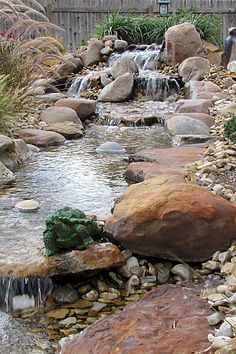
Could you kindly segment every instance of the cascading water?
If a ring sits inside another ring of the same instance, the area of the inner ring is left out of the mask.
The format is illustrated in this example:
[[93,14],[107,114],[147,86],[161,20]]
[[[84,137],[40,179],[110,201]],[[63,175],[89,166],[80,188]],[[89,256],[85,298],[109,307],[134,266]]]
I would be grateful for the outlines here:
[[22,309],[30,307],[38,306],[42,305],[45,300],[47,296],[53,289],[53,283],[51,279],[46,277],[33,277],[29,278],[0,278],[0,308],[8,312],[12,310]]
[[134,50],[132,51],[128,50],[123,53],[114,52],[110,57],[108,63],[109,67],[102,71],[92,71],[86,76],[80,76],[75,79],[68,92],[68,97],[79,97],[82,92],[87,91],[90,87],[92,77],[99,77],[102,72],[109,72],[109,68],[120,58],[124,56],[130,57],[138,65],[139,73],[135,80],[135,92],[136,96],[139,92],[141,96],[145,96],[147,100],[158,101],[163,101],[172,95],[179,93],[180,88],[178,82],[173,78],[164,75],[156,71],[158,61],[160,54],[160,46],[148,48],[145,50]]

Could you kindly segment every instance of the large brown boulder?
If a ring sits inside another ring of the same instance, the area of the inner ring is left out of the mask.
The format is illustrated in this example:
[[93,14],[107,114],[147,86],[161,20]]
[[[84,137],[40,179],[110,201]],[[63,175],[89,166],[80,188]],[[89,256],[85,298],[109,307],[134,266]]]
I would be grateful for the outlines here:
[[206,74],[210,73],[210,62],[206,59],[199,57],[192,57],[185,59],[180,65],[178,69],[179,76],[182,77],[183,82],[185,83],[190,81],[191,80],[202,80]]
[[96,101],[91,100],[82,98],[78,99],[74,98],[65,98],[59,100],[55,103],[55,107],[66,107],[74,110],[82,121],[88,118],[96,112]]
[[49,131],[45,131],[37,129],[33,129],[30,128],[26,129],[22,129],[14,131],[14,135],[18,138],[24,140],[27,144],[31,144],[39,147],[43,147],[55,145],[60,145],[64,143],[66,139],[61,135],[55,132]]
[[173,176],[160,176],[129,187],[125,193],[119,198],[115,206],[113,214],[107,221],[105,227],[106,232],[113,235],[119,242],[127,248],[141,255],[150,256],[158,256],[170,259],[174,259],[178,258],[189,262],[199,262],[208,259],[217,250],[223,250],[230,246],[231,242],[235,240],[236,224],[236,207],[231,204],[223,198],[216,196],[209,191],[194,184],[177,182],[173,181]]
[[127,354],[142,354],[146,353],[173,354],[187,354],[201,352],[205,351],[209,347],[209,343],[207,337],[211,330],[206,318],[211,312],[206,301],[202,300],[197,289],[171,285],[165,285],[158,289],[148,293],[142,300],[125,308],[122,312],[108,317],[97,322],[75,337],[64,342],[62,349],[61,354]]
[[106,102],[121,102],[125,101],[129,99],[133,92],[134,80],[133,74],[129,73],[125,73],[119,77],[113,82],[104,87],[101,92],[99,96],[99,101]]
[[211,100],[207,99],[182,99],[178,101],[174,111],[174,113],[203,113],[208,114],[209,112],[209,108],[213,106]]
[[100,61],[102,57],[101,55],[101,51],[104,47],[104,43],[100,40],[94,38],[90,40],[88,46],[87,50],[82,53],[81,52],[81,56],[84,66],[89,66],[91,65],[96,64]]
[[214,98],[218,97],[218,99],[222,99],[226,97],[219,86],[210,81],[201,81],[191,80],[186,84],[184,88],[185,92],[185,97],[188,99],[207,99],[212,100],[210,99]]
[[174,66],[178,63],[180,63],[184,60],[190,57],[196,57],[203,56],[203,49],[202,42],[200,36],[195,27],[195,26],[187,22],[174,26],[170,27],[165,34],[165,42],[166,58],[167,64]]
[[113,78],[116,79],[122,75],[126,73],[129,73],[134,74],[138,73],[138,67],[137,65],[133,59],[127,56],[123,56],[119,58],[118,58],[112,66],[112,67],[110,70],[110,72]]

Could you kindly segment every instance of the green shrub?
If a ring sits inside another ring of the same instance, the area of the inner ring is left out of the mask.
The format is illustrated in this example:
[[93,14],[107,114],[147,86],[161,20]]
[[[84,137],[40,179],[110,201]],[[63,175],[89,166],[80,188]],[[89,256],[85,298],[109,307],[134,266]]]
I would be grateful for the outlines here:
[[183,10],[178,13],[173,13],[171,16],[159,17],[147,15],[143,15],[135,17],[130,14],[124,16],[118,13],[114,13],[108,16],[105,16],[97,25],[94,35],[101,38],[106,35],[117,35],[119,39],[125,39],[129,44],[134,43],[145,43],[147,44],[152,43],[157,43],[159,44],[163,41],[165,32],[170,27],[185,22],[189,22],[194,25],[202,37],[217,45],[222,45],[222,40],[220,35],[221,31],[221,24],[218,16],[205,15],[196,13],[193,9],[189,11]]
[[229,139],[233,141],[234,142],[236,142],[236,116],[235,116],[229,120],[229,121],[225,123],[224,128],[224,136]]

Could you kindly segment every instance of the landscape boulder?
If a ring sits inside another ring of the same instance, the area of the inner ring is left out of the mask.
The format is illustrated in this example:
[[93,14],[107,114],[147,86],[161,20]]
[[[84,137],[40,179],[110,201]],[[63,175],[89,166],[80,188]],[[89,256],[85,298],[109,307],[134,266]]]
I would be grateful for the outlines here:
[[209,128],[214,125],[215,121],[215,117],[208,114],[203,113],[199,113],[195,112],[196,113],[177,113],[170,115],[165,118],[167,122],[168,119],[180,116],[185,116],[191,118],[197,119],[197,120],[201,121],[206,124]]
[[23,140],[28,144],[30,144],[35,145],[39,147],[43,147],[55,145],[60,145],[64,143],[66,139],[61,135],[55,132],[49,131],[45,131],[37,129],[33,129],[29,128],[27,129],[21,129],[14,131],[14,135],[19,138]]
[[128,43],[124,40],[117,39],[116,41],[115,39],[114,45],[114,49],[117,51],[125,51],[127,49],[128,45]]
[[210,62],[206,59],[199,57],[192,57],[185,59],[180,65],[178,69],[179,76],[182,77],[182,82],[186,83],[193,79],[196,80],[201,80],[205,77],[204,76],[210,72]]
[[173,180],[173,176],[164,175],[130,186],[117,200],[112,216],[107,220],[104,231],[112,235],[120,244],[138,254],[145,256],[157,256],[169,259],[176,260],[176,258],[189,262],[200,262],[209,259],[214,252],[218,250],[222,251],[228,248],[235,239],[236,221],[236,207],[221,197],[215,195],[206,189],[194,184],[177,182]]
[[82,61],[79,57],[75,57],[71,55],[68,57],[64,57],[65,61],[64,61],[58,66],[53,74],[53,78],[56,79],[65,78],[74,73],[77,73],[82,70],[83,66],[83,62]]
[[212,313],[207,302],[200,298],[200,291],[195,288],[183,287],[179,285],[165,285],[148,293],[141,301],[128,306],[122,311],[98,321],[79,334],[73,337],[63,341],[61,354],[86,354],[90,353],[103,354],[119,353],[140,354],[144,353],[177,354],[204,352],[209,346],[208,335],[212,330],[205,317]]
[[112,67],[110,70],[110,72],[113,78],[116,79],[126,73],[129,73],[134,74],[138,73],[138,69],[137,65],[133,59],[127,56],[123,56],[119,58],[118,58],[112,66]]
[[101,62],[101,51],[104,47],[104,45],[103,41],[94,38],[89,41],[89,42],[87,50],[82,53],[81,52],[81,56],[84,66],[88,66],[99,63],[100,60]]
[[74,109],[66,107],[59,107],[55,106],[57,107],[50,107],[41,112],[40,120],[48,124],[51,124],[65,122],[72,122],[81,125],[81,129],[83,127],[82,123]]
[[10,149],[14,147],[14,141],[10,138],[4,135],[0,135],[0,152],[2,152],[6,150]]
[[99,101],[106,102],[122,102],[128,100],[131,96],[133,92],[134,80],[133,74],[127,73],[125,73],[114,81],[103,88],[99,96]]
[[96,101],[82,98],[76,99],[78,98],[64,98],[66,99],[61,99],[55,103],[55,107],[66,107],[74,110],[82,121],[90,117],[95,114],[96,110]]
[[172,135],[204,135],[208,136],[210,135],[210,131],[208,126],[203,122],[199,120],[192,118],[184,116],[175,116],[167,120],[166,125],[167,128]]
[[194,25],[188,22],[173,26],[168,29],[165,34],[165,41],[166,61],[168,65],[174,66],[179,63],[181,63],[186,59],[190,57],[196,57],[203,56],[203,48],[201,38]]
[[76,139],[77,139],[83,136],[84,135],[84,131],[80,124],[78,124],[71,122],[65,121],[67,122],[55,123],[49,124],[42,128],[46,131],[52,131],[60,134],[69,140]]
[[226,97],[225,96],[220,87],[216,84],[210,81],[201,81],[191,80],[185,85],[184,89],[185,93],[185,97],[188,99],[210,99],[218,97],[218,99],[222,99]]
[[178,101],[174,111],[174,113],[202,113],[209,114],[209,107],[210,109],[213,105],[211,100],[207,99],[182,99]]

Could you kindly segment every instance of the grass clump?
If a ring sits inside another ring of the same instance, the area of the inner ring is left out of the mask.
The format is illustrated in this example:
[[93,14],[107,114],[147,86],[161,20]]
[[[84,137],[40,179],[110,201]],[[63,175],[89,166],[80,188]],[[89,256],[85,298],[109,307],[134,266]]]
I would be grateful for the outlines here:
[[5,24],[6,30],[0,33],[0,126],[3,126],[10,117],[27,109],[27,104],[31,101],[27,90],[34,80],[42,76],[47,77],[50,69],[47,64],[48,60],[55,60],[62,61],[61,54],[64,49],[60,42],[48,34],[50,29],[58,30],[58,27],[50,23],[45,15],[43,7],[35,0],[30,0],[31,6],[27,6],[28,0],[0,0],[0,15],[2,23]]
[[188,22],[192,23],[203,38],[217,45],[222,45],[222,40],[220,35],[221,31],[221,23],[219,18],[220,17],[202,14],[198,14],[195,10],[181,10],[180,12],[171,14],[170,16],[160,17],[145,15],[135,17],[130,14],[126,15],[122,15],[118,13],[113,13],[110,15],[106,16],[96,25],[95,36],[102,38],[106,35],[116,35],[120,39],[126,40],[129,44],[133,43],[140,44],[161,43],[164,39],[164,35],[167,29],[170,27],[181,23]]
[[236,142],[236,115],[229,120],[229,121],[225,123],[224,128],[224,136],[229,139],[233,141],[234,142]]

